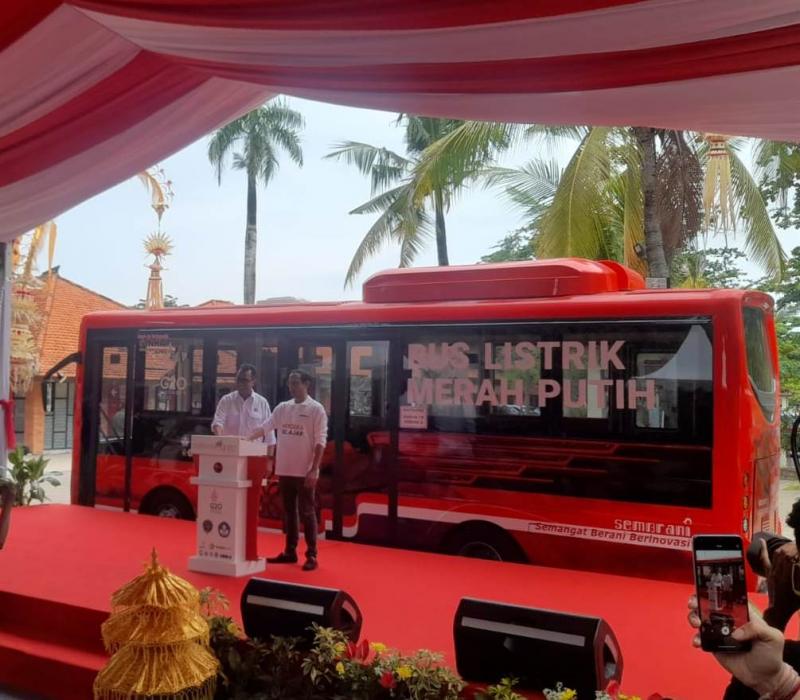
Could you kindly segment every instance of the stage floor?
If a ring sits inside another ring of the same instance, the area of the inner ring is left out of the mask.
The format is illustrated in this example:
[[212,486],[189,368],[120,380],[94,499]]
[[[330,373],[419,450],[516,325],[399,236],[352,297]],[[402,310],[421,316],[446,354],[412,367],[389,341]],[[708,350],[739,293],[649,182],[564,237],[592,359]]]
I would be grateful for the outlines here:
[[[710,656],[690,647],[691,632],[685,622],[686,601],[693,589],[688,585],[558,569],[486,561],[322,540],[317,572],[302,572],[299,565],[270,565],[260,576],[298,583],[341,588],[352,594],[364,616],[362,637],[405,650],[425,648],[441,652],[453,666],[453,616],[460,599],[465,596],[606,618],[617,636],[624,656],[623,691],[645,697],[654,691],[677,700],[704,700],[721,697],[728,677]],[[161,563],[199,588],[211,586],[223,591],[231,601],[231,614],[238,619],[240,593],[248,578],[235,579],[189,572],[186,563],[194,548],[195,523],[72,506],[48,505],[14,509],[9,539],[0,554],[0,595],[7,601],[19,595],[106,613],[112,592],[140,573],[152,547],[157,547]],[[278,534],[260,534],[260,554],[271,555],[281,551],[283,539]],[[0,607],[0,643],[6,624]]]

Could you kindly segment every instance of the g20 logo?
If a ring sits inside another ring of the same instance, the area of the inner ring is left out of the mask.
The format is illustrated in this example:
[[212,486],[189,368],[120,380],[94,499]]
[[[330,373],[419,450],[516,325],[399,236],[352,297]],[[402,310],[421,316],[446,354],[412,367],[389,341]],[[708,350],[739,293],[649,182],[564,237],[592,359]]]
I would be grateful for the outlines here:
[[186,378],[182,377],[175,378],[174,376],[164,376],[159,380],[159,385],[163,390],[176,391],[185,391],[188,385]]

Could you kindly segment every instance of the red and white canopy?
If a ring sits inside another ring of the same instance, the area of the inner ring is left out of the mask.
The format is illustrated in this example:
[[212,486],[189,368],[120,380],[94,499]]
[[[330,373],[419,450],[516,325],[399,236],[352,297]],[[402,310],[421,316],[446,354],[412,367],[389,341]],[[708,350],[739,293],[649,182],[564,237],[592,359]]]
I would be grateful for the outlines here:
[[633,124],[759,136],[782,140],[800,140],[800,3],[796,0],[227,0],[4,0],[0,5],[0,240],[7,240],[137,172],[278,93],[359,106],[432,115],[544,123]]

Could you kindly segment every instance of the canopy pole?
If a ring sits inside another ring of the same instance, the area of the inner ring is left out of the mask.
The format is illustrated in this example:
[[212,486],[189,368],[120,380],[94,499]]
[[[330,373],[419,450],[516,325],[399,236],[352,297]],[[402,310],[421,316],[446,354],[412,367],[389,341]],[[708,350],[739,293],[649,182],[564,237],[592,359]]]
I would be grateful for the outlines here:
[[[0,242],[0,399],[8,399],[10,394],[10,346],[12,281],[11,274],[11,252],[12,246],[5,242]],[[4,416],[0,416],[0,474],[4,471],[7,465],[8,437],[5,432],[6,421]]]

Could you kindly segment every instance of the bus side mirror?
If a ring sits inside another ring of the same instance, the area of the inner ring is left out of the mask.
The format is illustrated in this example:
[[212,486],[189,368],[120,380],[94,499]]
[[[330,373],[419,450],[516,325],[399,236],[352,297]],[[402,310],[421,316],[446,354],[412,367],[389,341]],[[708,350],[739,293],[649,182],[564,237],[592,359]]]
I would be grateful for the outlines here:
[[43,376],[41,384],[41,392],[42,408],[46,411],[48,404],[47,385],[51,382],[51,378],[66,366],[73,363],[78,364],[82,362],[81,351],[70,353],[47,371]]

